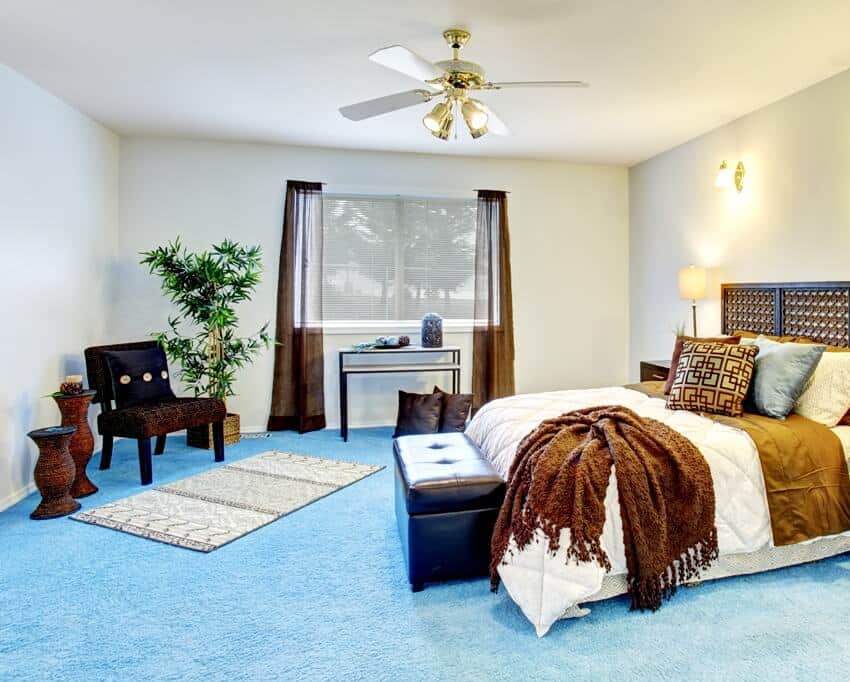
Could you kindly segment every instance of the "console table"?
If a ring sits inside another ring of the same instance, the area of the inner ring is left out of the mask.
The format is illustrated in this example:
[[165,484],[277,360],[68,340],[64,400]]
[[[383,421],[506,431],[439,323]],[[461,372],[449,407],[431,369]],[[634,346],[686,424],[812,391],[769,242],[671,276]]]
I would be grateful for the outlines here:
[[[460,387],[461,349],[457,346],[443,346],[439,348],[427,348],[412,345],[399,348],[356,350],[352,348],[343,348],[339,350],[339,390],[340,424],[341,436],[345,442],[348,437],[348,377],[352,375],[423,372],[450,372],[452,376],[452,392],[457,393]],[[346,358],[352,356],[396,355],[409,356],[418,356],[422,354],[440,354],[448,359],[432,361],[387,364],[347,363]]]

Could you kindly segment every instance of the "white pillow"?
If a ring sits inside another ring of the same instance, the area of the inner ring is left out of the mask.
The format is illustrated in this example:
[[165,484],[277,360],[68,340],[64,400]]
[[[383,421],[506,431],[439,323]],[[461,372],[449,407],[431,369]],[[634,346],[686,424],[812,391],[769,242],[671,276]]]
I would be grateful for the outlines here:
[[850,352],[824,352],[816,368],[794,408],[794,412],[828,427],[835,426],[850,407]]

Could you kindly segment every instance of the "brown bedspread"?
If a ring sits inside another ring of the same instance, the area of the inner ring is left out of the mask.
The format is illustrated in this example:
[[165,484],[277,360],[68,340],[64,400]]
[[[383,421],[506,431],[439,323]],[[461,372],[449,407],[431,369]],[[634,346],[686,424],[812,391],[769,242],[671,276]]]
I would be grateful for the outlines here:
[[[747,413],[738,418],[703,413],[706,418],[744,430],[753,439],[758,451],[765,483],[774,542],[776,546],[793,544],[818,537],[850,530],[850,476],[840,440],[829,428],[793,413],[783,420]],[[644,382],[626,387],[654,397],[664,398],[662,382]]]
[[717,533],[715,525],[715,500],[710,469],[699,451],[688,439],[658,421],[641,417],[624,406],[600,406],[573,411],[544,421],[520,443],[509,473],[507,492],[492,536],[491,585],[495,591],[499,581],[498,570],[513,537],[519,550],[531,543],[538,528],[547,536],[551,553],[558,551],[562,529],[570,529],[571,538],[566,557],[583,562],[595,561],[605,568],[611,568],[600,541],[606,516],[605,499],[613,463],[622,519],[629,588],[633,608],[658,609],[663,598],[674,594],[677,584],[692,579],[717,556]]

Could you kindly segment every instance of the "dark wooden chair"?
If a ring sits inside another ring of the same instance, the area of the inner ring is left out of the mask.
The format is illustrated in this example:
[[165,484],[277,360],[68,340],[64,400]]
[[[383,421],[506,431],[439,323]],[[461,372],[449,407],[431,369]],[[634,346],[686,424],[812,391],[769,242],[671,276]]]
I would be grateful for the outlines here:
[[220,400],[208,398],[173,398],[151,401],[130,407],[114,408],[112,404],[114,398],[110,371],[104,354],[110,351],[143,350],[157,347],[156,340],[91,347],[84,350],[89,386],[97,392],[93,400],[101,404],[102,410],[97,419],[98,432],[104,437],[99,469],[110,469],[113,447],[113,440],[116,436],[137,439],[141,483],[146,486],[152,482],[151,438],[156,437],[154,454],[161,455],[165,450],[166,434],[192,427],[212,425],[215,462],[224,461],[224,435],[223,424],[226,414],[225,404]]

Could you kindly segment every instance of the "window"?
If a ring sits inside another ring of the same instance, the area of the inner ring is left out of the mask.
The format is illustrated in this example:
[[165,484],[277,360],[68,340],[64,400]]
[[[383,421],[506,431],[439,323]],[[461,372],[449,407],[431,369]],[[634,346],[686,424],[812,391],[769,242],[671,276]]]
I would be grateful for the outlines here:
[[476,203],[475,199],[426,198],[325,194],[324,199],[324,257],[323,307],[325,321],[367,322],[372,321],[419,321],[426,312],[436,312],[445,319],[470,321],[473,316],[473,269],[476,223]]

